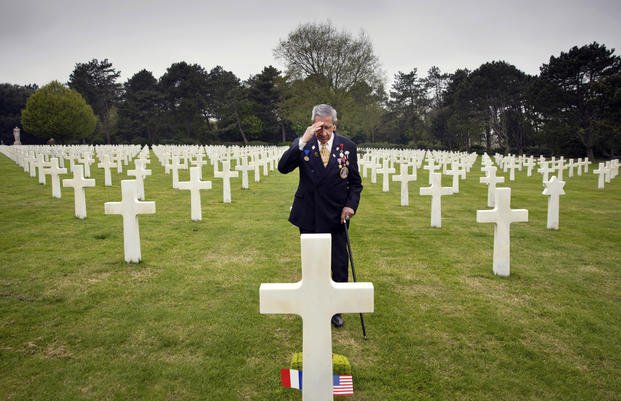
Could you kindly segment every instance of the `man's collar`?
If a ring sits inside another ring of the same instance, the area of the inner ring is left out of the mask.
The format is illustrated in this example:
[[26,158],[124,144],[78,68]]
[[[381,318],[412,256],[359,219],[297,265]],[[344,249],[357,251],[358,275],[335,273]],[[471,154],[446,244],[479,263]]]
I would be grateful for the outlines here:
[[[326,143],[328,149],[331,149],[333,146],[335,139],[336,134],[337,133],[333,132],[330,138]],[[317,141],[318,145],[321,147],[322,145],[320,141],[318,139]]]

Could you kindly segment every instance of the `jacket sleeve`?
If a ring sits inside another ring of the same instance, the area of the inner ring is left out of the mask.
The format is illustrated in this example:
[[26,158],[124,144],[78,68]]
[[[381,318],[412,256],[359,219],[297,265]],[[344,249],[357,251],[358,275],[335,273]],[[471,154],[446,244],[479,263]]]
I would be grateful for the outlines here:
[[349,164],[350,171],[349,182],[349,191],[346,203],[346,206],[352,208],[355,212],[359,206],[360,196],[363,188],[362,183],[361,177],[359,171],[357,160],[357,150],[358,149],[354,148],[350,155]]
[[282,174],[286,174],[292,171],[299,166],[300,159],[299,138],[295,138],[293,142],[289,149],[284,152],[280,159],[278,163],[278,169]]

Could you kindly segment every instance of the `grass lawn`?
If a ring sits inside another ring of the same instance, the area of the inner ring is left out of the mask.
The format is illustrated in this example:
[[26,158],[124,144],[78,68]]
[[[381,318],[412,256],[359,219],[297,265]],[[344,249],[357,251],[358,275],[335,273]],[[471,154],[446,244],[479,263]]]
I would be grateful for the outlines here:
[[[241,179],[232,180],[232,204],[222,204],[222,182],[207,168],[203,176],[212,179],[214,189],[202,192],[203,222],[190,221],[190,191],[172,190],[171,177],[152,156],[153,175],[145,181],[146,199],[156,201],[157,214],[140,216],[143,263],[124,263],[121,216],[103,214],[105,201],[120,201],[120,176],[113,172],[113,187],[103,187],[103,170],[93,168],[96,188],[86,188],[88,219],[73,218],[73,189],[63,187],[61,199],[51,198],[51,185],[41,186],[6,156],[0,155],[0,400],[302,400],[299,391],[279,388],[279,371],[302,346],[302,320],[294,315],[259,315],[259,285],[268,282],[293,282],[301,279],[299,232],[286,220],[297,183],[297,172],[284,176],[275,171],[255,185],[251,174],[249,190],[241,190]],[[512,186],[512,207],[529,209],[529,222],[512,224],[511,276],[503,279],[492,274],[493,224],[476,224],[476,209],[486,209],[487,192],[477,163],[456,195],[442,197],[442,229],[430,228],[430,197],[418,196],[419,186],[427,186],[427,172],[420,169],[418,180],[410,184],[410,207],[400,207],[399,183],[391,183],[391,191],[383,194],[380,176],[376,185],[365,179],[360,208],[352,221],[350,232],[358,279],[375,285],[375,313],[365,316],[369,340],[362,339],[358,315],[345,315],[345,328],[333,331],[333,351],[348,356],[353,366],[355,395],[350,400],[621,400],[621,181],[619,177],[599,192],[594,173],[568,179],[560,204],[560,231],[546,230],[547,197],[542,195],[541,176],[518,172]],[[189,172],[181,171],[180,180],[188,180]]]

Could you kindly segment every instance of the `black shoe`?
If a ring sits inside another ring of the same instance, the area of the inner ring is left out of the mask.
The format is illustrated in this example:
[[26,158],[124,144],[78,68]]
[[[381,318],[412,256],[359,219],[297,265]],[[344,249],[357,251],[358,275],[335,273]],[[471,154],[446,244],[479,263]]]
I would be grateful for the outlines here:
[[331,322],[336,328],[339,328],[343,326],[344,324],[344,320],[341,315],[342,314],[336,314],[332,317]]

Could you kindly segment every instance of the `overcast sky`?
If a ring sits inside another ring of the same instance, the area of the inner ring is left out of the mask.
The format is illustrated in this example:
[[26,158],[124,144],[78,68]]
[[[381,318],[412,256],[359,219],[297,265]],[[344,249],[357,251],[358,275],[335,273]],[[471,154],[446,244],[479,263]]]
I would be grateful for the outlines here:
[[537,74],[541,64],[575,45],[579,46],[596,41],[621,53],[621,0],[536,0],[509,1],[495,0],[452,1],[342,0],[287,1],[283,0],[166,0],[0,0],[0,82],[19,84],[35,83],[41,85],[53,80],[67,81],[76,63],[108,58],[116,69],[121,71],[123,82],[142,69],[148,69],[158,79],[173,62],[199,63],[208,70],[219,64],[243,79],[260,72],[264,66],[273,65],[282,70],[283,66],[271,53],[278,43],[301,23],[331,21],[340,29],[345,29],[355,35],[362,29],[366,31],[381,62],[388,85],[397,71],[408,72],[416,67],[423,77],[430,66],[436,65],[445,73],[460,68],[475,69],[486,61],[505,60],[528,74]]

